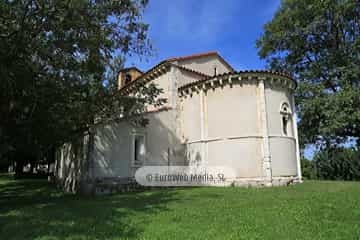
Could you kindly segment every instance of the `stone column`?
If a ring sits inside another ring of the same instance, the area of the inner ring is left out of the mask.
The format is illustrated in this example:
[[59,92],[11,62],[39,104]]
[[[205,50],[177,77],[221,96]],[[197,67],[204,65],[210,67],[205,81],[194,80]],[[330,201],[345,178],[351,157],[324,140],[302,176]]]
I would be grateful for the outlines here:
[[205,92],[202,88],[200,91],[199,97],[200,105],[200,121],[201,121],[200,125],[200,129],[201,147],[201,152],[202,160],[201,158],[202,165],[205,165],[205,167],[207,163],[206,152],[206,145],[205,138],[206,140],[207,123],[206,104]]
[[262,139],[263,156],[262,167],[263,173],[263,177],[267,185],[271,186],[272,184],[272,174],[271,157],[269,140],[268,129],[267,109],[266,107],[265,86],[264,82],[265,78],[259,78],[258,86],[259,90],[260,120]]
[[174,66],[170,66],[169,75],[168,73],[169,79],[168,78],[169,84],[169,102],[167,103],[170,107],[175,108],[176,108],[177,100],[178,97],[177,92],[177,88],[179,84],[177,81],[176,76],[176,72],[178,71]]
[[296,147],[295,145],[296,151],[297,169],[297,173],[298,181],[301,182],[302,182],[301,165],[300,156],[299,141],[298,136],[297,121],[297,117],[296,113],[295,104],[294,95],[292,95],[292,107],[293,115],[292,113],[293,130],[295,141]]

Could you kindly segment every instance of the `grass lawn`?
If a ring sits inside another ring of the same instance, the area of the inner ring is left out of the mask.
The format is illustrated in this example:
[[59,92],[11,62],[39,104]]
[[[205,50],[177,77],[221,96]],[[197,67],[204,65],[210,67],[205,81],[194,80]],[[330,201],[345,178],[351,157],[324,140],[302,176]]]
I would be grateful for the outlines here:
[[296,186],[267,188],[194,188],[167,190],[157,190],[146,192],[122,194],[89,198],[63,194],[44,180],[12,180],[6,175],[0,175],[0,239],[162,239],[324,239],[360,239],[360,182],[338,182],[310,181]]

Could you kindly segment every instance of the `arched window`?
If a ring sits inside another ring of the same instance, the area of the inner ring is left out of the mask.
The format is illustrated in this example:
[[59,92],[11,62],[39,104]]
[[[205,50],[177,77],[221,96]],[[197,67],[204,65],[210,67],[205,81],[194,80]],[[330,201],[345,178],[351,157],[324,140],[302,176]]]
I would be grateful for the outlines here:
[[141,133],[134,133],[132,137],[132,152],[133,150],[132,157],[132,162],[133,166],[140,166],[144,163],[146,156],[146,151],[145,134]]
[[282,131],[283,135],[288,136],[289,132],[288,130],[291,125],[291,117],[292,113],[290,107],[290,105],[286,102],[285,102],[281,104],[280,112],[281,118]]
[[287,129],[288,125],[287,127],[288,123],[288,117],[286,116],[282,116],[282,130],[284,135],[288,135]]

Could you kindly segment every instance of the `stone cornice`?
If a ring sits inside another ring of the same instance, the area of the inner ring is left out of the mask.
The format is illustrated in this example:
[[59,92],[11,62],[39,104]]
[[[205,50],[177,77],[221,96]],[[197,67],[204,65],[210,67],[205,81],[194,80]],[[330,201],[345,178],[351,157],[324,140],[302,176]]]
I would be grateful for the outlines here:
[[184,71],[197,75],[202,78],[209,78],[210,76],[195,70],[180,66],[170,62],[161,62],[145,73],[136,79],[126,85],[122,88],[121,87],[120,91],[122,94],[126,95],[137,90],[140,87],[153,80],[169,71],[170,67],[172,66]]
[[213,89],[227,85],[231,85],[247,83],[253,81],[263,80],[273,86],[278,87],[286,88],[292,91],[296,89],[297,85],[296,81],[287,74],[278,72],[262,70],[253,70],[251,71],[244,71],[225,73],[220,75],[204,78],[200,80],[189,83],[179,87],[178,92],[179,96],[185,96],[194,92],[198,92],[202,89],[203,90]]

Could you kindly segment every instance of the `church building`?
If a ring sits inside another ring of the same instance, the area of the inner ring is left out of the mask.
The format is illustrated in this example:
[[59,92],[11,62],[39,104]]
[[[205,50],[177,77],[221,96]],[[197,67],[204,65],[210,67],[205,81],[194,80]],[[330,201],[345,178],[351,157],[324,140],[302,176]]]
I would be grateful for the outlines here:
[[152,107],[144,114],[149,123],[143,127],[135,126],[125,120],[95,127],[92,137],[86,134],[77,142],[64,144],[57,152],[56,170],[55,174],[58,181],[69,191],[76,192],[83,186],[91,186],[100,191],[98,186],[109,184],[123,184],[132,180],[137,169],[142,166],[191,166],[195,165],[214,166],[224,166],[232,168],[237,175],[228,181],[228,185],[243,186],[275,186],[301,182],[300,156],[294,98],[294,94],[297,84],[290,76],[284,73],[265,70],[253,70],[237,71],[221,56],[216,51],[166,59],[145,72],[133,67],[121,70],[118,77],[119,92],[131,95],[139,86],[152,82],[164,91],[157,97],[166,99],[166,104],[159,107]]

